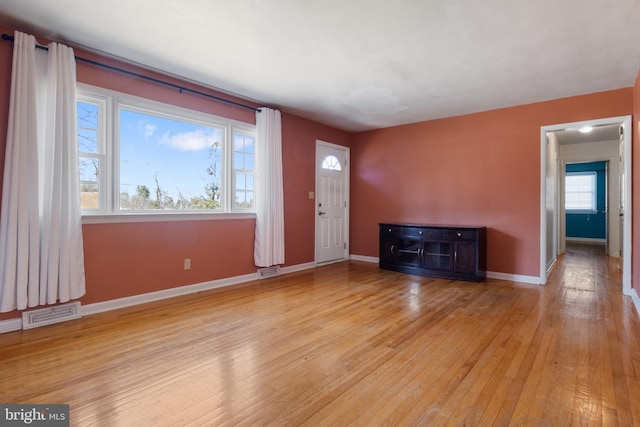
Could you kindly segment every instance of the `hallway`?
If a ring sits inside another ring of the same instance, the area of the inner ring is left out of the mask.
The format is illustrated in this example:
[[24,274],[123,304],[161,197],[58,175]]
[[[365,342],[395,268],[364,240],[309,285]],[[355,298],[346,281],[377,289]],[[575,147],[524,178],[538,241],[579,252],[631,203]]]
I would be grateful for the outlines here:
[[621,272],[621,258],[606,257],[604,245],[567,244],[567,253],[562,255],[549,276],[546,321],[553,326],[547,357],[548,366],[544,369],[550,377],[551,393],[562,400],[566,397],[574,415],[572,424],[587,424],[640,425],[640,323],[631,299],[622,295]]

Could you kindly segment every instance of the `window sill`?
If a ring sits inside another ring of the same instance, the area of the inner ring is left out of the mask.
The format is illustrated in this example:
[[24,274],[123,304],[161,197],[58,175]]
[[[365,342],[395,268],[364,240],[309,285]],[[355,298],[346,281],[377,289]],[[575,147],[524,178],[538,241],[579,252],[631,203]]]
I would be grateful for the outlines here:
[[151,214],[147,213],[133,214],[103,215],[82,215],[82,224],[126,223],[149,222],[191,221],[204,220],[227,220],[250,219],[256,219],[256,214],[251,212],[241,213],[209,213],[192,212],[188,213],[155,213]]

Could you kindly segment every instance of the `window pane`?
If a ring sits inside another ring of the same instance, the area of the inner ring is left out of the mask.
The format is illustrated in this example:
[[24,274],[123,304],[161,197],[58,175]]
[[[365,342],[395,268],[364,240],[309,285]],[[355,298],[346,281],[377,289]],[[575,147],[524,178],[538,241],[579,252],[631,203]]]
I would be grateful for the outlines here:
[[236,173],[235,175],[235,179],[236,189],[241,190],[246,190],[246,182],[245,184],[246,178],[245,180],[246,174],[244,173]]
[[243,191],[237,190],[235,194],[235,204],[237,208],[249,208],[253,207],[253,191]]
[[236,206],[240,206],[244,205],[245,201],[245,194],[247,194],[243,191],[236,191],[235,196],[235,202]]
[[129,110],[122,108],[120,112],[120,208],[125,210],[194,209],[215,209],[221,207],[221,172],[222,144],[224,132],[222,128],[206,126]]
[[254,155],[250,153],[244,155],[244,169],[247,170],[254,170]]
[[79,152],[88,153],[98,153],[98,105],[82,102],[77,102],[77,119]]
[[244,156],[242,153],[234,152],[234,169],[244,169]]
[[236,133],[234,136],[234,151],[249,153],[254,153],[254,138],[251,136]]
[[255,140],[253,136],[247,135],[240,133],[234,133],[233,143],[234,151],[234,167],[235,171],[234,178],[235,191],[234,206],[236,208],[246,209],[253,208],[254,172],[254,148]]
[[595,172],[587,172],[585,173],[568,173],[565,177],[565,209],[570,210],[581,210],[596,211],[596,176]]
[[99,158],[81,157],[79,159],[80,184],[81,198],[81,209],[100,209],[100,204],[98,178],[100,167]]
[[322,169],[329,170],[341,171],[342,169],[341,164],[338,158],[332,155],[328,155],[323,161],[321,165]]
[[251,136],[239,134],[236,133],[234,136],[234,152],[252,154],[254,151],[254,138]]

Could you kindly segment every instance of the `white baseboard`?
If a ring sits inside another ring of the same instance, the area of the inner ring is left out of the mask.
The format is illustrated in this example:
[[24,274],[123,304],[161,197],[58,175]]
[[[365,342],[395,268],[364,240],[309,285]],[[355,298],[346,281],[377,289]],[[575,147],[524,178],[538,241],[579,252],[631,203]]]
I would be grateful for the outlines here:
[[189,294],[233,285],[250,281],[257,280],[255,273],[245,275],[216,280],[178,287],[142,294],[102,302],[83,305],[82,310],[82,315],[89,315],[146,303]]
[[640,298],[637,292],[633,287],[631,290],[631,291],[630,295],[634,304],[637,313],[640,318]]
[[[86,315],[98,313],[179,296],[233,285],[253,281],[257,281],[255,273],[221,279],[143,294],[102,302],[84,305],[82,307],[82,314]],[[497,272],[487,272],[487,278],[539,285],[541,284],[540,278],[535,276],[516,275]],[[0,333],[9,332],[22,329],[22,318],[0,320]],[[316,268],[316,264],[314,262],[284,267],[280,269],[282,274],[291,273],[308,269]],[[356,255],[349,255],[352,260],[374,263],[378,263],[379,259],[375,257]],[[640,298],[635,289],[632,289],[631,296],[639,316],[640,316]]]
[[0,333],[4,333],[22,329],[22,318],[12,318],[14,319],[9,319],[0,321]]
[[351,260],[367,262],[374,263],[379,263],[379,258],[375,257],[359,255],[350,254],[349,259]]
[[[492,272],[488,271],[486,274],[487,278],[497,279],[502,280],[519,282],[531,284],[540,285],[541,281],[539,277],[533,276],[516,275],[496,272]],[[379,263],[379,258],[367,256],[351,254],[350,257],[351,260],[361,261],[375,263]]]
[[[102,312],[131,306],[165,299],[219,288],[257,280],[256,274],[253,273],[244,275],[226,278],[168,289],[149,293],[136,295],[98,303],[83,305],[83,315],[93,314]],[[314,263],[307,263],[298,265],[284,267],[280,268],[281,275],[316,267]]]
[[570,237],[566,237],[566,242],[574,243],[593,244],[603,245],[606,244],[606,239],[592,238]]
[[281,271],[282,274],[286,274],[304,270],[309,269],[316,268],[316,264],[313,262],[309,262],[309,263],[294,265],[293,266],[281,267],[280,271]]
[[541,285],[540,277],[536,276],[532,276],[518,275],[496,272],[486,271],[486,278],[510,281],[537,285]]
[[[255,273],[249,274],[178,287],[154,292],[136,295],[97,303],[88,304],[82,306],[82,315],[89,315],[131,306],[204,291],[254,281],[258,282]],[[22,318],[16,318],[0,321],[0,333],[10,332],[22,329]],[[280,269],[281,274],[285,274],[308,269],[315,268],[316,264],[314,262],[284,267]]]

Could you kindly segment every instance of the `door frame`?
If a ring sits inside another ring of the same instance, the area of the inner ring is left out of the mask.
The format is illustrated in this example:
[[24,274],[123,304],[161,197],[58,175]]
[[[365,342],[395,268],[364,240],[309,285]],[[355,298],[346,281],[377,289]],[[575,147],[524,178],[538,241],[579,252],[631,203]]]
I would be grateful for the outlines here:
[[[314,201],[313,205],[314,223],[314,261],[316,265],[323,265],[337,262],[341,262],[349,259],[350,249],[349,234],[350,226],[349,222],[350,214],[350,148],[348,147],[320,140],[316,140],[315,155],[315,173],[314,196],[310,197]],[[345,158],[345,196],[346,202],[344,224],[345,247],[344,258],[332,261],[318,263],[318,246],[319,242],[318,229],[318,218],[316,197],[318,193],[319,175],[319,170],[318,147],[322,146],[345,152]]]
[[[548,271],[547,264],[547,184],[548,176],[547,172],[548,146],[548,137],[547,133],[556,131],[585,126],[622,125],[624,130],[623,135],[623,153],[622,166],[624,173],[624,192],[621,196],[624,201],[622,246],[623,258],[622,263],[623,267],[622,281],[623,295],[632,295],[631,278],[631,267],[632,253],[631,236],[632,196],[631,142],[632,124],[631,116],[619,116],[608,118],[544,126],[540,126],[540,153],[541,157],[540,182],[540,284],[546,284]],[[558,227],[553,224],[553,240],[558,241]],[[557,218],[558,207],[557,203],[553,208],[554,213],[553,218]],[[551,264],[552,266],[558,253],[554,253]],[[549,184],[554,188],[558,188],[556,183]],[[553,198],[557,201],[557,197]]]

